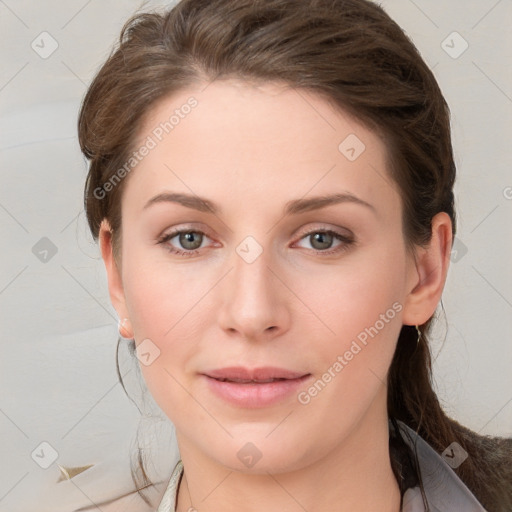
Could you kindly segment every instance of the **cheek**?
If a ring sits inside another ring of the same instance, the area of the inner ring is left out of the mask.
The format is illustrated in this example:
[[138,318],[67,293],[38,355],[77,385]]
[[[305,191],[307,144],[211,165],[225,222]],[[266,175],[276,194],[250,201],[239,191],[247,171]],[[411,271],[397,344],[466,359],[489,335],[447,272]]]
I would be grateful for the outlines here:
[[364,400],[365,394],[368,400],[384,380],[393,356],[398,336],[401,330],[405,283],[405,257],[403,252],[391,244],[381,246],[379,251],[362,251],[335,270],[317,272],[313,281],[305,275],[298,283],[298,295],[306,297],[311,308],[322,321],[314,320],[323,330],[322,342],[317,344],[313,356],[324,382],[328,382],[330,390],[325,397],[336,395],[336,401],[343,395],[343,400]]
[[294,290],[298,296],[303,298],[312,311],[317,313],[318,319],[324,321],[330,332],[329,338],[341,340],[352,339],[365,329],[375,324],[380,319],[381,315],[385,315],[386,326],[390,323],[400,323],[399,311],[404,300],[405,280],[405,257],[403,251],[390,244],[381,244],[378,248],[374,247],[361,250],[340,261],[340,265],[319,267],[298,274],[294,279]]
[[[209,321],[209,313],[205,310],[206,298],[215,281],[212,272],[186,272],[177,264],[172,265],[162,257],[157,258],[149,257],[141,251],[126,251],[130,253],[124,260],[124,292],[139,355],[140,367],[148,388],[158,404],[165,410],[174,408],[174,404],[186,398],[179,383],[184,381],[180,376],[188,371],[190,362],[197,351]],[[141,356],[149,352],[151,357]]]
[[297,396],[305,422],[310,421],[308,417],[316,416],[318,424],[331,424],[335,418],[336,423],[326,435],[332,442],[339,437],[339,433],[347,430],[364,415],[385,383],[401,327],[401,312],[403,308],[401,264],[398,255],[392,258],[372,258],[372,262],[361,260],[343,272],[331,274],[330,280],[326,277],[315,281],[318,286],[312,287],[309,281],[304,281],[302,293],[313,301],[315,310],[330,330],[324,329],[322,338],[317,339],[316,347],[305,346],[316,371],[315,380]]
[[171,261],[164,248],[156,247],[137,248],[138,244],[134,243],[132,251],[126,242],[127,253],[124,257],[123,278],[124,292],[133,327],[136,341],[146,338],[153,338],[157,340],[168,340],[183,325],[198,317],[193,315],[199,308],[201,300],[208,291],[213,281],[212,271],[199,265],[192,266]]

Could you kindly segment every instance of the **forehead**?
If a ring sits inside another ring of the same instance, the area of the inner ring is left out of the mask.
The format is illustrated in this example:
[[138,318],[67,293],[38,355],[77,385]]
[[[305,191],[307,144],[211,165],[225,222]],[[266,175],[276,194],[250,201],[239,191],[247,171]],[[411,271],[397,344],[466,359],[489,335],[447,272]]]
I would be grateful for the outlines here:
[[152,147],[131,172],[126,193],[130,195],[130,204],[142,208],[144,200],[164,189],[177,190],[207,197],[215,196],[222,202],[238,201],[248,207],[293,199],[307,195],[319,195],[344,190],[381,205],[398,200],[397,191],[386,169],[387,156],[384,144],[380,138],[343,110],[335,109],[322,97],[309,91],[294,89],[282,83],[255,84],[237,80],[223,80],[191,87],[161,100],[148,112],[139,130],[135,150],[145,145]]

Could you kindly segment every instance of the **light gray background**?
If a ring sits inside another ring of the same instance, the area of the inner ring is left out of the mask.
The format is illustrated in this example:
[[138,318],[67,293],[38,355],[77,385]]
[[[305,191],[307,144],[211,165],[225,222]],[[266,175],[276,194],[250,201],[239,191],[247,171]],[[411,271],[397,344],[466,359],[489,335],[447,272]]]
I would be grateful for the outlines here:
[[[87,167],[77,144],[76,121],[80,101],[95,71],[107,56],[125,20],[144,4],[131,0],[90,0],[56,1],[0,0],[1,65],[0,70],[0,228],[2,264],[0,271],[1,386],[0,405],[0,511],[74,511],[121,495],[131,489],[128,459],[140,412],[126,399],[115,375],[114,352],[117,328],[115,311],[110,304],[103,264],[87,228],[82,205],[82,191]],[[511,123],[512,119],[511,0],[434,0],[385,0],[382,5],[409,34],[436,75],[452,111],[453,138],[458,172],[456,195],[458,214],[458,238],[443,300],[448,324],[440,322],[434,346],[436,384],[447,413],[479,433],[512,436],[512,235]],[[176,450],[159,440],[160,458],[156,458],[156,473],[166,476],[178,456]],[[71,480],[57,483],[60,472],[57,464],[67,467],[94,466]],[[44,263],[35,246],[45,236],[56,246],[57,252]],[[130,498],[115,506],[100,506],[99,510],[145,510],[136,499]],[[51,42],[42,32],[49,32],[59,46],[52,55],[43,59],[30,45],[48,48]],[[136,368],[126,363],[127,379],[134,394],[137,389]],[[46,470],[35,463],[51,462],[51,450],[41,442],[48,442],[59,456]],[[151,428],[162,429],[161,437],[169,437],[172,427],[164,421]],[[466,40],[468,50],[454,58]],[[147,9],[167,2],[146,2]]]

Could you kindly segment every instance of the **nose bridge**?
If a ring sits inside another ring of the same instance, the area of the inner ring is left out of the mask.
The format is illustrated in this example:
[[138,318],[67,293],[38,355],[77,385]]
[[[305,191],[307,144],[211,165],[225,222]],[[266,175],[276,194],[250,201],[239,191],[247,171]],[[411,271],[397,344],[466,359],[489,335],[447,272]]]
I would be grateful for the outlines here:
[[277,333],[287,328],[288,318],[287,308],[282,294],[278,287],[282,286],[268,267],[272,266],[270,250],[264,249],[253,237],[248,237],[238,245],[231,261],[232,271],[228,274],[228,279],[223,291],[222,309],[219,314],[219,320],[223,329],[231,331],[237,331],[244,337],[256,338],[270,331]]
[[260,295],[268,300],[271,299],[270,287],[273,285],[269,282],[269,258],[267,253],[258,255],[253,259],[247,259],[237,251],[237,255],[234,259],[234,266],[232,278],[235,284],[235,292],[240,292],[238,298],[240,302],[258,300]]

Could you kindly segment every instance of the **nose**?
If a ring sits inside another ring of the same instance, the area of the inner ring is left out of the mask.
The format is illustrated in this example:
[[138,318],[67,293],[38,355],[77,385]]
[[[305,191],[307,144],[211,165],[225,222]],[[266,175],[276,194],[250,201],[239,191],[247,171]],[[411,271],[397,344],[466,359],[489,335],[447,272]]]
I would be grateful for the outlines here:
[[233,267],[224,280],[224,285],[221,290],[222,297],[218,320],[222,329],[232,336],[236,334],[241,338],[249,340],[269,340],[281,335],[288,330],[290,325],[289,294],[280,279],[276,278],[276,270],[270,267],[272,263],[264,252],[254,261],[249,263],[237,254],[232,259]]

